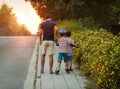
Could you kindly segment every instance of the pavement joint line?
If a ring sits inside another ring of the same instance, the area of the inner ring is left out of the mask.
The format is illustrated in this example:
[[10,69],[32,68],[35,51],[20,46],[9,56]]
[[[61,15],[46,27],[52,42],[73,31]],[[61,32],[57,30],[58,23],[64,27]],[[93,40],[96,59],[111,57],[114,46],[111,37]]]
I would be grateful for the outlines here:
[[79,85],[80,89],[82,85],[81,84],[79,80],[76,76],[74,72],[72,72]]
[[37,37],[35,45],[31,59],[30,63],[27,74],[24,84],[23,89],[35,89],[35,82],[36,80],[35,77],[36,79],[35,75],[36,77],[35,71],[36,73],[36,68],[37,54],[38,46],[39,38]]
[[64,75],[62,71],[62,75],[64,79],[65,83],[67,87],[67,89],[69,89],[69,87],[66,80]]

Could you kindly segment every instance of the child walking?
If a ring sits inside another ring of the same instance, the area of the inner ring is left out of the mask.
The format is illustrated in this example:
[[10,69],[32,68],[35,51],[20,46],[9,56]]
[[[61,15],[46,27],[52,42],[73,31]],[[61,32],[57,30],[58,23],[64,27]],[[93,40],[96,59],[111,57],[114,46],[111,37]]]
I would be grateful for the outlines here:
[[71,32],[69,31],[67,31],[66,36],[67,36],[66,39],[67,39],[69,44],[67,48],[67,55],[69,68],[69,71],[73,71],[72,67],[73,55],[73,48],[76,47],[77,47],[75,43],[73,42],[75,41],[70,38],[71,34]]
[[58,63],[55,73],[57,76],[59,74],[62,60],[64,60],[65,64],[65,69],[68,74],[69,72],[68,65],[67,54],[68,40],[66,39],[66,35],[67,31],[65,29],[61,29],[59,33],[61,37],[60,37],[56,43],[58,47]]

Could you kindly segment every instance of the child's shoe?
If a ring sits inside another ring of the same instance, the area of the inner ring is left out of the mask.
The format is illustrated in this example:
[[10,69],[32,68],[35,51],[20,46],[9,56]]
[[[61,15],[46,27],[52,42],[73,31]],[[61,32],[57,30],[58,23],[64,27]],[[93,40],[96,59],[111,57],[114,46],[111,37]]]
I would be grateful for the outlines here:
[[60,70],[56,70],[55,73],[57,75],[59,75]]
[[73,71],[72,67],[71,69],[70,67],[69,71]]
[[64,70],[67,71],[65,72],[70,73],[68,68]]

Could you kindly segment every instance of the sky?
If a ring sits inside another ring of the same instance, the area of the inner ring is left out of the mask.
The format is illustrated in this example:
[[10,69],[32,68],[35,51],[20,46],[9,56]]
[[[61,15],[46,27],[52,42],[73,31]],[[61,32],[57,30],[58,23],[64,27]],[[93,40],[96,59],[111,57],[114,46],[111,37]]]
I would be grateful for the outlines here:
[[1,4],[6,3],[8,6],[13,8],[13,14],[14,12],[17,18],[17,22],[20,24],[24,24],[32,34],[37,34],[35,33],[39,30],[37,30],[40,22],[41,22],[40,18],[36,13],[34,9],[33,9],[31,4],[29,3],[31,2],[25,2],[25,0],[0,0],[0,5],[3,5]]

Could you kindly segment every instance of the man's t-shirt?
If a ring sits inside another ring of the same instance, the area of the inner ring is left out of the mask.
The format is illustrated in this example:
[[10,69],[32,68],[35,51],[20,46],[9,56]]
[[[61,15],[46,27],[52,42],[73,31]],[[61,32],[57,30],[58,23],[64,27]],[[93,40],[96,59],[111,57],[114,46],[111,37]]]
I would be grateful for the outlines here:
[[56,24],[56,23],[50,20],[47,20],[41,24],[41,30],[42,28],[44,32],[43,33],[43,40],[54,40],[54,28]]

